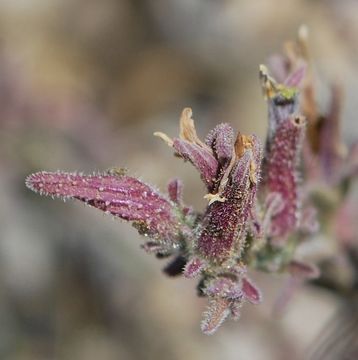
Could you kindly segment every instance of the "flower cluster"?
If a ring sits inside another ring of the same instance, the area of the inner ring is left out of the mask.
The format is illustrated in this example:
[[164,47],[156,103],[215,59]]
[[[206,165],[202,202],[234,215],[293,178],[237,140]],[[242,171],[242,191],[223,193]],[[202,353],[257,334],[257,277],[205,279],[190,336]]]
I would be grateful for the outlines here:
[[[318,209],[306,184],[299,181],[304,175],[313,183],[315,179],[325,180],[329,186],[341,187],[357,173],[357,162],[345,160],[354,155],[343,155],[338,132],[338,105],[334,93],[331,112],[324,119],[316,111],[308,60],[305,51],[305,37],[301,30],[298,42],[291,46],[284,56],[276,57],[272,62],[271,75],[265,66],[260,66],[260,78],[265,98],[268,104],[268,134],[264,148],[255,135],[236,134],[229,124],[224,123],[217,125],[202,141],[196,134],[191,108],[184,109],[180,118],[180,132],[178,137],[172,138],[161,132],[156,133],[173,151],[175,155],[189,162],[197,169],[206,188],[207,207],[203,213],[198,213],[184,203],[182,197],[183,187],[181,181],[176,179],[169,182],[167,194],[161,194],[151,186],[127,174],[123,169],[112,169],[102,174],[86,175],[78,173],[52,172],[40,172],[30,175],[26,180],[26,185],[35,192],[56,197],[76,199],[116,217],[129,221],[145,239],[143,249],[158,256],[171,258],[164,271],[168,276],[183,275],[188,278],[198,278],[198,295],[207,297],[209,304],[201,325],[202,331],[211,335],[229,315],[238,320],[243,303],[257,304],[261,302],[261,293],[248,274],[250,268],[270,272],[288,272],[294,277],[302,280],[316,278],[320,273],[315,265],[297,258],[295,249],[318,229],[316,214]],[[305,165],[301,164],[302,153],[305,157]],[[307,127],[309,137],[304,140]],[[352,149],[351,154],[357,153],[357,149]]]

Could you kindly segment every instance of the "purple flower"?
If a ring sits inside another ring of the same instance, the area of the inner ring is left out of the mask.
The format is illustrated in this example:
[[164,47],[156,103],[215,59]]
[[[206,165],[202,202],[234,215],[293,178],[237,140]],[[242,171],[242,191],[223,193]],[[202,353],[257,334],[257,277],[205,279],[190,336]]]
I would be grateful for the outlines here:
[[217,264],[225,261],[231,258],[233,253],[239,256],[244,245],[247,231],[249,226],[251,213],[256,200],[256,194],[261,158],[261,147],[256,137],[246,137],[239,134],[237,138],[229,165],[221,176],[217,180],[218,184],[218,192],[208,194],[209,204],[202,220],[199,230],[200,234],[197,243],[197,251],[201,256],[209,261]]
[[298,220],[300,203],[298,184],[297,166],[305,128],[305,120],[301,117],[290,117],[278,128],[273,140],[272,144],[268,145],[265,180],[268,192],[280,194],[283,201],[283,205],[282,210],[275,214],[272,219],[270,232],[272,236],[276,237],[285,238],[296,228]]
[[179,138],[170,139],[168,136],[160,132],[153,133],[157,136],[161,138],[170,146],[174,149],[176,154],[184,159],[184,160],[189,161],[196,167],[200,174],[209,191],[213,188],[216,175],[218,170],[219,164],[214,155],[213,149],[200,140],[197,135],[196,132],[193,119],[191,118],[192,110],[188,108],[183,110],[180,120],[180,133]]
[[265,156],[264,161],[264,184],[269,197],[273,194],[278,194],[282,202],[281,209],[274,214],[271,219],[270,229],[268,229],[269,235],[281,243],[287,239],[288,235],[294,231],[298,225],[300,202],[298,186],[298,176],[297,171],[301,149],[305,131],[306,122],[304,118],[298,114],[298,93],[296,88],[288,88],[283,85],[277,83],[273,78],[268,75],[265,67],[261,67],[260,72],[263,88],[265,94],[268,102],[268,109],[269,131],[267,139]]
[[[30,175],[26,180],[26,186],[42,195],[78,200],[114,216],[130,222],[145,239],[142,248],[160,258],[170,258],[163,270],[169,276],[183,275],[188,278],[198,278],[197,294],[208,298],[208,309],[204,313],[201,328],[205,334],[213,334],[226,318],[238,319],[244,303],[259,304],[262,300],[261,292],[251,279],[249,271],[253,269],[269,272],[285,272],[291,274],[291,283],[299,284],[317,277],[320,272],[316,265],[304,259],[296,260],[296,248],[325,225],[316,221],[326,215],[330,220],[334,213],[342,224],[347,218],[342,209],[336,215],[330,202],[329,210],[317,208],[310,186],[317,179],[327,186],[338,186],[337,195],[332,201],[344,198],[350,183],[357,174],[358,145],[353,145],[346,155],[342,150],[339,128],[340,98],[338,90],[333,93],[331,107],[319,129],[312,120],[319,113],[315,107],[311,73],[305,46],[305,34],[302,30],[299,37],[300,51],[292,46],[290,56],[275,58],[273,72],[279,81],[270,75],[265,65],[260,67],[260,77],[263,90],[268,106],[268,132],[264,150],[257,136],[236,133],[228,123],[218,124],[202,141],[197,134],[191,109],[187,108],[181,113],[179,136],[172,138],[161,132],[155,132],[173,151],[174,155],[192,164],[198,171],[206,189],[207,206],[202,213],[197,212],[183,202],[183,184],[177,178],[169,182],[166,195],[159,192],[153,187],[127,174],[121,169],[114,169],[102,174],[86,175],[75,173],[53,172],[40,172]],[[313,157],[317,177],[313,176],[307,161],[308,155]],[[353,237],[351,230],[348,234],[337,231],[340,238]],[[299,165],[304,149],[304,166]],[[306,177],[312,183],[298,182]],[[305,143],[306,126],[309,133]],[[334,204],[338,210],[342,204]]]
[[262,296],[251,295],[260,293],[252,284],[250,293],[246,276],[246,267],[242,255],[255,214],[256,195],[260,174],[262,152],[260,143],[255,136],[246,136],[239,133],[235,139],[233,130],[229,124],[221,124],[215,127],[202,142],[197,135],[190,109],[184,109],[180,121],[180,137],[172,139],[162,133],[155,133],[174,149],[176,155],[190,162],[197,168],[208,191],[205,197],[209,202],[204,214],[198,214],[184,204],[182,199],[183,185],[178,179],[172,180],[168,185],[168,196],[160,194],[152,187],[135,178],[129,176],[122,170],[115,169],[103,174],[86,175],[74,173],[52,172],[40,172],[30,175],[26,180],[26,185],[31,189],[43,195],[78,200],[114,216],[131,222],[147,240],[142,246],[147,252],[162,256],[174,256],[163,271],[171,277],[183,273],[187,277],[199,277],[199,291],[209,298],[210,308],[206,314],[207,326],[202,327],[205,333],[213,332],[224,318],[231,313],[237,319],[239,315],[238,310],[246,300],[257,304]]

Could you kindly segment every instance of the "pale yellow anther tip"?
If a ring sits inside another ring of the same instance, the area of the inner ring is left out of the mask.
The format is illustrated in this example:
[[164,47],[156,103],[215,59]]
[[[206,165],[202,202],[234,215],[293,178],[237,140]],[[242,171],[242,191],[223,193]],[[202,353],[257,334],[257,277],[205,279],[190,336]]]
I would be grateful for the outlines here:
[[182,116],[187,118],[191,118],[193,113],[191,108],[189,107],[185,107],[187,108],[184,108],[182,112]]
[[162,132],[154,132],[153,135],[158,137],[164,141],[169,147],[173,147],[173,140],[168,136],[164,133]]
[[205,199],[209,201],[208,205],[210,205],[215,202],[217,201],[221,202],[225,202],[226,200],[226,198],[221,196],[218,194],[213,194],[209,193],[205,195],[204,198]]
[[260,73],[261,73],[265,75],[269,74],[268,73],[268,69],[265,65],[261,64],[260,63],[259,68]]

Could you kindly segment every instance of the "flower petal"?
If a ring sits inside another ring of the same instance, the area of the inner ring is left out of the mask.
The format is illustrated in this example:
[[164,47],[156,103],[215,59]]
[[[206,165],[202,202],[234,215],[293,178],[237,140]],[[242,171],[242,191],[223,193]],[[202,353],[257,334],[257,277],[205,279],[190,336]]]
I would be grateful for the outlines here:
[[251,148],[245,149],[243,154],[240,158],[236,158],[228,168],[230,172],[220,186],[222,187],[220,195],[223,200],[213,202],[208,206],[201,225],[200,234],[197,245],[197,249],[202,256],[215,263],[221,263],[234,252],[238,257],[242,248],[249,223],[247,221],[251,213],[251,210],[255,203],[257,181],[259,174],[260,164],[254,165],[260,157],[261,152],[261,148],[257,138],[251,137]]
[[205,142],[209,147],[213,149],[215,155],[220,164],[222,165],[230,161],[233,154],[234,136],[234,132],[232,128],[229,124],[223,123],[216,126],[206,137]]
[[55,172],[39,172],[29,176],[26,180],[26,184],[30,189],[43,195],[59,197],[65,199],[70,198],[82,201],[105,212],[128,221],[132,221],[136,227],[142,234],[146,234],[151,237],[174,241],[178,234],[178,222],[175,215],[174,206],[166,199],[148,185],[135,178],[123,175],[105,174],[84,175],[75,173]]
[[182,113],[180,119],[180,131],[179,138],[170,139],[166,134],[159,132],[155,132],[154,135],[159,137],[168,144],[167,145],[174,148],[177,155],[190,162],[196,167],[200,174],[202,179],[209,191],[212,189],[215,182],[218,171],[219,164],[215,157],[212,149],[207,145],[201,141],[197,135],[195,128],[194,121],[192,118],[192,110],[189,108],[185,108]]
[[200,173],[201,177],[203,181],[206,185],[208,189],[211,189],[214,183],[218,169],[218,163],[213,154],[205,147],[203,147],[195,143],[192,143],[185,140],[177,139],[173,139],[173,146],[177,154],[181,156],[184,159],[191,162],[197,169]]
[[305,120],[301,117],[294,117],[282,122],[267,147],[267,152],[265,156],[265,181],[269,193],[272,192],[281,194],[284,204],[282,210],[277,214],[272,217],[271,228],[271,235],[278,238],[285,238],[290,232],[296,228],[298,220],[299,197],[298,193],[297,166],[300,151],[305,129]]

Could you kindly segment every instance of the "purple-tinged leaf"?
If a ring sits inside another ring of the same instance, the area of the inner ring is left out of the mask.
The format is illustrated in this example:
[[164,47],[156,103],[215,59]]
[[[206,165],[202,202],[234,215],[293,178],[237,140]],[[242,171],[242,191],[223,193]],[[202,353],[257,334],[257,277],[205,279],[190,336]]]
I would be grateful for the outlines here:
[[220,298],[211,298],[209,301],[209,306],[207,310],[204,314],[203,319],[201,325],[201,329],[205,335],[213,335],[216,331],[228,316],[230,313],[230,309],[231,301],[226,299]]
[[216,126],[206,137],[205,142],[213,151],[216,158],[221,165],[223,165],[229,162],[233,154],[234,136],[234,132],[232,128],[229,124],[223,123]]
[[245,299],[247,299],[250,303],[255,304],[259,304],[262,300],[262,296],[260,291],[252,281],[245,277],[242,280],[242,291]]
[[176,241],[179,230],[174,208],[171,203],[152,188],[135,178],[123,175],[103,174],[87,175],[83,175],[75,173],[51,172],[39,172],[29,176],[26,180],[26,185],[32,190],[46,196],[53,196],[65,199],[77,199],[110,214],[128,221],[132,221],[136,228],[143,234],[156,239],[160,239],[171,242]]
[[194,257],[188,261],[184,269],[183,275],[188,278],[193,278],[199,275],[202,270],[207,266],[206,262],[201,259],[197,258],[199,257]]

